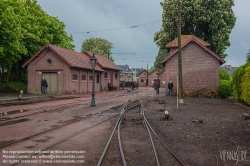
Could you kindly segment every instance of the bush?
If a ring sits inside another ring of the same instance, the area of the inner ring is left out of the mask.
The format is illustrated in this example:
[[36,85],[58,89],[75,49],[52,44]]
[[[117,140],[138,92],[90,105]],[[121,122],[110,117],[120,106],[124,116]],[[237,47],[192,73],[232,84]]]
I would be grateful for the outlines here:
[[7,84],[7,88],[10,90],[17,91],[23,90],[24,92],[27,91],[27,85],[20,82],[10,82]]
[[231,87],[230,83],[231,85],[230,81],[226,80],[221,80],[219,85],[218,88],[218,93],[221,98],[228,98],[231,94]]
[[242,74],[241,82],[240,84],[242,89],[240,98],[246,103],[250,105],[250,66],[249,66],[247,67],[246,67],[244,71],[245,71],[243,75]]
[[222,80],[230,80],[230,76],[225,70],[221,69],[219,71],[219,79]]
[[242,101],[241,97],[242,89],[241,85],[242,79],[242,77],[245,72],[245,68],[246,68],[250,66],[250,62],[247,63],[239,67],[233,72],[232,87],[234,98],[240,101]]

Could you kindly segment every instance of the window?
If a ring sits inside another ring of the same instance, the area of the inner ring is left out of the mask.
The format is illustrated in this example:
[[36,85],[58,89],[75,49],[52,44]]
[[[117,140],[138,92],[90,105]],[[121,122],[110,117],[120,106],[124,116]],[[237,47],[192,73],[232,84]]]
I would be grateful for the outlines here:
[[104,78],[107,79],[108,77],[108,73],[106,71],[104,74]]
[[100,78],[98,73],[96,76],[96,83],[100,83],[100,79],[98,78]]
[[155,74],[158,75],[158,73]]
[[93,76],[89,76],[89,81],[92,82],[93,80]]
[[118,78],[118,74],[116,72],[115,77],[116,80]]
[[86,75],[82,75],[81,79],[82,81],[86,81]]
[[124,75],[120,75],[120,78],[124,78]]
[[78,76],[74,74],[72,76],[72,80],[78,80]]
[[49,57],[49,59],[47,59],[46,64],[48,65],[52,65],[52,61]]
[[141,79],[141,82],[144,82],[144,79]]

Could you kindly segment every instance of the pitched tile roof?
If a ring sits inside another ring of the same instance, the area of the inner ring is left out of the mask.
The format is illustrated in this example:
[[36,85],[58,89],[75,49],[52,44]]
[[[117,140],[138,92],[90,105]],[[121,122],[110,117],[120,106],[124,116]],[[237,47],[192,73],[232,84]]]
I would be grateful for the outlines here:
[[[117,70],[121,71],[121,68],[119,67],[109,59],[106,57],[96,54],[95,55],[95,56],[97,59],[98,64],[103,68],[106,69],[104,68],[108,69]],[[88,51],[85,51],[84,54],[88,55],[90,58],[93,54],[93,53]]]
[[[203,46],[208,47],[210,46],[210,44],[204,41],[193,35],[182,35],[181,37],[181,41],[182,45],[188,41],[189,40],[193,38],[200,42]],[[178,47],[178,38],[175,38],[173,41],[166,45],[168,46],[165,47],[169,48]]]
[[145,69],[141,70],[138,74],[139,75],[144,72],[146,72],[148,76],[149,72],[146,70]]
[[130,73],[134,73],[132,71],[127,64],[125,65],[116,65],[121,68],[119,69],[121,69],[123,73],[127,73],[125,72]]
[[150,76],[153,72],[157,71],[158,73],[159,74],[162,70],[158,68],[155,69],[151,72],[149,74]]
[[[90,64],[90,54],[92,57],[92,53],[89,52],[89,54],[80,53],[70,50],[53,45],[49,44],[47,44],[32,57],[26,62],[22,65],[22,67],[26,67],[33,59],[39,56],[42,51],[46,49],[50,49],[52,51],[60,58],[71,67],[75,67],[80,68],[92,70],[92,66]],[[111,61],[107,58],[102,58],[102,56],[98,55],[96,55],[97,61],[98,61],[98,65],[95,68],[95,70],[100,71],[105,71],[101,68],[107,68],[117,70],[122,70]]]
[[[192,41],[199,45],[200,46],[206,51],[216,58],[220,63],[220,64],[224,64],[225,62],[224,60],[208,48],[203,44],[205,43],[201,43],[200,40],[196,40],[200,38],[195,37],[192,37],[190,38],[189,39],[184,42],[186,43],[182,43],[182,47],[180,48],[183,48]],[[178,52],[178,49],[177,49],[170,54],[164,59],[163,59],[161,63],[164,64],[164,63]],[[194,36],[192,35],[183,35],[186,36]]]

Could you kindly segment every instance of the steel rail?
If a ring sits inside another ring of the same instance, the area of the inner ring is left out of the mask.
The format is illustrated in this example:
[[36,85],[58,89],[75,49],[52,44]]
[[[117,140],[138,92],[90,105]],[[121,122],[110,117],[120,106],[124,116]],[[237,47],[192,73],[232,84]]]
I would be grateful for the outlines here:
[[144,122],[147,129],[148,133],[149,134],[153,149],[157,164],[157,166],[160,166],[158,157],[154,143],[154,142],[151,135],[150,130],[147,123],[145,121],[145,116],[144,118]]
[[115,127],[114,127],[112,132],[106,145],[99,160],[97,164],[97,166],[100,166],[103,160],[109,146],[112,138],[114,134],[119,122],[120,122],[122,116],[127,108],[128,102],[129,102],[129,98],[126,102],[126,103],[120,114],[120,115],[115,125]]
[[[142,110],[144,118],[144,120],[146,124],[147,127],[147,124],[150,129],[158,139],[170,152],[175,158],[178,162],[184,166],[186,166],[177,156],[167,145],[163,142],[153,129],[149,123],[144,113],[145,110],[143,106],[142,106],[142,109],[144,110]],[[145,103],[141,102],[142,104],[142,105]]]
[[127,165],[126,162],[125,157],[123,152],[122,143],[121,145],[120,131],[120,127],[122,120],[121,118],[118,125],[118,139],[119,147],[122,159],[123,165],[126,166]]
[[170,152],[176,159],[176,160],[180,162],[180,164],[183,164],[181,165],[186,166],[177,156],[167,145],[163,142],[155,132],[147,120],[146,118],[146,122],[151,130],[158,139]]
[[[65,126],[75,123],[79,122],[89,117],[82,117],[77,119],[76,119],[68,123],[61,125],[57,127],[46,130],[39,133],[34,134],[20,139],[4,145],[2,146],[0,146],[0,149],[4,148],[17,143],[24,141],[29,139],[43,134],[51,131],[56,130]],[[94,113],[96,114],[92,114],[92,115],[96,115],[100,113]]]

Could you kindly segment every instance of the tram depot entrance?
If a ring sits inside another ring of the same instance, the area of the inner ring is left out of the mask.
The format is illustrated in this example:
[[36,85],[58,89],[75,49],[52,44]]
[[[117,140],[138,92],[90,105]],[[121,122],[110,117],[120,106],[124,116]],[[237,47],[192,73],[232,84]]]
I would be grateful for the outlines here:
[[47,89],[47,93],[57,93],[58,91],[58,80],[57,73],[43,73],[43,76],[46,80],[48,85]]

